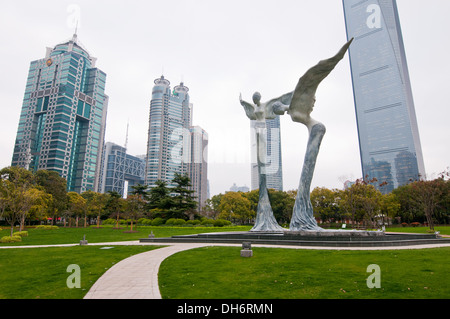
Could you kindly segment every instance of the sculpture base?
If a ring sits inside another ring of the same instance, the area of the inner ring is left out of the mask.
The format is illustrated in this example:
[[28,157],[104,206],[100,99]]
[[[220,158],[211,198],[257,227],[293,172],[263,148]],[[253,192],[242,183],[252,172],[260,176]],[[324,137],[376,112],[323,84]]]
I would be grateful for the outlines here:
[[241,244],[246,241],[253,245],[257,244],[272,245],[295,246],[334,247],[385,247],[404,246],[434,244],[439,243],[450,244],[450,239],[439,238],[434,234],[391,234],[380,231],[337,230],[313,231],[292,231],[286,230],[283,232],[230,232],[208,233],[189,235],[183,235],[173,236],[169,238],[146,238],[140,239],[140,243],[182,243]]

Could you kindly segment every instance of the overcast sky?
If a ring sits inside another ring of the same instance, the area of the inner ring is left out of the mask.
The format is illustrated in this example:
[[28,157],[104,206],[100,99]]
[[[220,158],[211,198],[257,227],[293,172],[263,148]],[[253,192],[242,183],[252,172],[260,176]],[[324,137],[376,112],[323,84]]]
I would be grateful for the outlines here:
[[[124,1],[120,0],[60,1],[0,1],[0,109],[0,167],[10,166],[30,61],[44,58],[46,49],[71,38],[74,31],[74,21],[79,20],[78,39],[97,60],[97,66],[107,74],[106,93],[110,96],[105,140],[124,145],[129,121],[128,150],[131,155],[146,154],[149,106],[154,79],[164,75],[174,87],[182,81],[190,90],[190,98],[194,108],[193,124],[203,127],[209,134],[209,178],[212,195],[227,191],[233,184],[250,186],[250,136],[249,121],[239,101],[239,93],[249,102],[255,90],[261,92],[264,101],[292,91],[301,75],[320,60],[333,56],[346,41],[345,24],[341,0],[204,0]],[[449,129],[450,49],[449,22],[450,0],[398,0],[398,4],[427,175],[432,178],[450,166]],[[344,180],[362,177],[349,61],[347,55],[319,88],[313,117],[326,124],[327,131],[320,150],[312,187],[342,188]],[[285,116],[281,120],[284,190],[297,189],[308,136],[306,128]]]

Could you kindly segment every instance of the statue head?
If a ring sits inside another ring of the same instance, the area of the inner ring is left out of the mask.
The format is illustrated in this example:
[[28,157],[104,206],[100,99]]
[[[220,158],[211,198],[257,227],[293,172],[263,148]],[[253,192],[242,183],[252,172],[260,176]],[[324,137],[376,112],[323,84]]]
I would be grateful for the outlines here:
[[253,95],[253,102],[257,105],[261,104],[260,103],[261,98],[261,94],[259,92],[255,92]]

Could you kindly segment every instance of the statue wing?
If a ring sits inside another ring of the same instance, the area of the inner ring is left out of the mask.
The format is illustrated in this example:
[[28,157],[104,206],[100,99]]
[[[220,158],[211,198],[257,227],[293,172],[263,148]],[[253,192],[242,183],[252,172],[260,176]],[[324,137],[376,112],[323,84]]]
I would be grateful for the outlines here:
[[275,103],[280,102],[281,104],[289,106],[291,103],[294,92],[290,92],[285,94],[280,97],[271,100],[266,103],[266,119],[273,119],[277,116],[274,112],[274,105]]
[[335,56],[329,59],[320,61],[317,65],[309,69],[300,79],[295,89],[289,109],[299,111],[303,113],[310,113],[314,105],[316,91],[319,85],[331,72],[335,67],[343,58],[354,38],[347,42]]
[[245,112],[247,116],[250,120],[256,120],[255,110],[253,105],[243,100],[240,100],[241,105],[244,107]]

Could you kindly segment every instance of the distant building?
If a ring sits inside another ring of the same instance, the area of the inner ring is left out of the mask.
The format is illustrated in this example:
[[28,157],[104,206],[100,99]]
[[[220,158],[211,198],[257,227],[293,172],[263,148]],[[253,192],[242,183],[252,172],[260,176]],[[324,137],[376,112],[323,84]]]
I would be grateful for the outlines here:
[[[343,0],[348,39],[354,37],[354,41],[349,49],[360,149],[363,177],[370,180],[375,178],[379,181],[374,185],[383,193],[387,193],[398,187],[425,176],[425,170],[412,92],[396,1],[392,0]],[[382,183],[386,184],[380,187]]]
[[138,184],[144,184],[145,172],[145,162],[143,159],[130,155],[126,153],[126,148],[123,147],[110,142],[108,142],[105,147],[101,177],[100,188],[100,193],[105,193],[111,191],[115,191],[125,197],[133,190],[132,187]]
[[230,189],[231,192],[241,192],[245,193],[250,191],[249,187],[245,186],[237,186],[235,182],[232,187]]
[[35,171],[42,169],[55,171],[67,180],[67,190],[81,193],[87,190],[98,190],[102,151],[103,147],[108,103],[108,97],[105,93],[106,74],[95,66],[96,61],[80,43],[75,33],[72,38],[47,50],[45,57],[30,63],[27,81],[14,149],[12,161],[12,166],[18,166]]
[[207,156],[208,136],[207,132],[198,126],[192,126],[190,129],[190,161],[188,164],[188,174],[190,178],[192,186],[192,190],[194,190],[194,195],[198,204],[198,209],[201,210],[205,206],[205,202],[208,198],[208,182],[207,178],[208,168]]
[[[266,168],[267,176],[267,188],[276,190],[283,191],[283,181],[282,158],[281,142],[280,119],[278,115],[275,119],[266,120],[267,134],[267,170]],[[259,189],[259,180],[258,167],[256,153],[256,139],[254,127],[255,121],[250,121],[252,136],[251,150],[252,154],[251,173],[251,189],[254,190]]]

